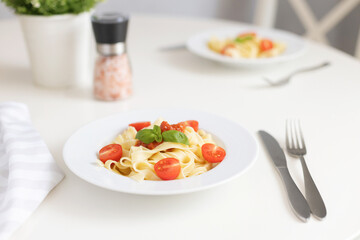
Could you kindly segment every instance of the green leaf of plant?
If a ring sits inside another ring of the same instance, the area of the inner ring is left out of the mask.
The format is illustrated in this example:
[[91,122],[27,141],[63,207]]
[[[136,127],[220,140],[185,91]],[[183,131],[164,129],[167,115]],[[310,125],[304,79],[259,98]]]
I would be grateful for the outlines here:
[[170,130],[162,133],[163,140],[166,142],[172,142],[181,143],[186,145],[190,145],[187,136],[183,133],[179,131],[174,130]]
[[146,144],[152,143],[156,138],[156,133],[155,135],[153,129],[143,129],[139,131],[138,131],[135,138]]
[[79,13],[91,10],[99,2],[102,0],[0,0],[0,1],[5,3],[8,6],[14,9],[16,13],[20,14],[37,15],[42,15],[47,16],[67,13],[74,14],[79,14]]

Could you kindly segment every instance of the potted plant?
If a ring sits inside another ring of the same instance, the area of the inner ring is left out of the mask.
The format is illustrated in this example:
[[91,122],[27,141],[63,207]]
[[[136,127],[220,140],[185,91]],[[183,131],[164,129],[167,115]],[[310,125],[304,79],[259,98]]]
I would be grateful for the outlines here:
[[35,83],[42,86],[58,88],[67,87],[89,80],[91,73],[90,61],[91,45],[91,34],[90,11],[100,0],[1,0],[8,6],[14,9],[20,21],[27,46],[32,69],[33,79]]

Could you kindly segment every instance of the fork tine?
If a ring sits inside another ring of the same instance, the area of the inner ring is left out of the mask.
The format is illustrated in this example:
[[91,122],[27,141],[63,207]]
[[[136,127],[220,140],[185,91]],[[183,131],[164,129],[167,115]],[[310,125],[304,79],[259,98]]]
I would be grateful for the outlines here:
[[297,143],[299,143],[297,138],[296,129],[295,123],[293,119],[291,119],[290,122],[290,131],[293,144],[293,148],[298,148],[299,144]]
[[297,120],[299,133],[302,146],[303,149],[306,149],[305,143],[302,131],[301,129],[300,120]]
[[289,131],[290,133],[289,129],[290,125],[289,127],[289,119],[286,119],[286,125],[285,123],[286,127],[285,125],[286,135],[286,146],[289,150],[291,147],[290,141],[291,135],[289,135]]
[[297,149],[301,149],[302,148],[301,139],[299,132],[299,127],[300,127],[298,123],[299,121],[296,119],[292,120],[294,121],[294,126],[295,136],[297,140],[298,145],[297,148]]

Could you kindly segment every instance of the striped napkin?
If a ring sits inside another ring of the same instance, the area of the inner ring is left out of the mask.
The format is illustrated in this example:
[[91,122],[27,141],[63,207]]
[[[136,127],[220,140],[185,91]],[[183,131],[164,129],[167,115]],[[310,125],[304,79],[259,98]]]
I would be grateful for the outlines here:
[[63,179],[64,175],[56,164],[46,145],[32,125],[28,109],[24,104],[12,102],[0,103],[0,240],[7,239],[31,214],[37,208],[47,195],[51,189]]

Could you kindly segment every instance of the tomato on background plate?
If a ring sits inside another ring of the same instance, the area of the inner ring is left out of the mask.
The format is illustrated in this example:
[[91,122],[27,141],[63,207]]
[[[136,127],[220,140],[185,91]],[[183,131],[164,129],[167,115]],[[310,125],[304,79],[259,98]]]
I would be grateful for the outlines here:
[[145,122],[138,122],[129,124],[129,126],[130,126],[134,127],[137,131],[141,131],[140,130],[151,125],[151,122],[147,121]]
[[201,148],[202,152],[202,154],[205,160],[211,163],[216,163],[220,162],[225,158],[226,154],[225,150],[224,149],[220,147],[210,143],[205,143],[207,144],[203,144]]
[[177,177],[180,173],[181,168],[179,160],[174,158],[164,158],[156,163],[154,166],[155,174],[156,172],[157,176],[163,180],[173,180],[177,178]]
[[263,39],[262,41],[261,39],[260,46],[260,50],[262,51],[266,51],[272,49],[274,44],[273,43],[271,40],[267,39]]
[[232,48],[236,49],[236,46],[234,44],[230,43],[225,46],[223,48],[220,53],[220,54],[224,55],[228,55],[227,51],[230,49],[232,49]]
[[122,155],[122,149],[121,145],[117,144],[109,144],[101,149],[99,152],[99,159],[104,163],[108,160],[118,161],[121,159]]

